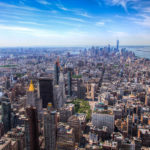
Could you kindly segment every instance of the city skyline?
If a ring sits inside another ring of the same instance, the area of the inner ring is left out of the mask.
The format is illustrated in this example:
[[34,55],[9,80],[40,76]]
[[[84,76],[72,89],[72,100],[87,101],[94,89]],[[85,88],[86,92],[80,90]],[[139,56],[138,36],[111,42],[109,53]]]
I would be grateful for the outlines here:
[[102,45],[108,45],[106,44],[116,45],[116,40],[121,40],[120,45],[150,45],[149,37],[150,31],[150,1],[142,0],[83,0],[79,1],[73,0],[68,1],[66,0],[35,0],[31,1],[27,0],[17,0],[13,1],[7,0],[0,0],[0,33],[1,31],[0,40],[0,47],[19,46],[79,46]]

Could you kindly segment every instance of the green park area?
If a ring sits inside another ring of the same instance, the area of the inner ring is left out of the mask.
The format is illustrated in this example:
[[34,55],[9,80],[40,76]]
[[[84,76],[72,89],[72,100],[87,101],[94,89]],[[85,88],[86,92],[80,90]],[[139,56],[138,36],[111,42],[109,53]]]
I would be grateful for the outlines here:
[[72,75],[72,78],[82,78],[82,76],[80,75]]
[[12,68],[17,67],[17,65],[13,65],[9,64],[10,65],[0,65],[0,68]]
[[91,117],[91,111],[90,107],[89,102],[82,99],[77,99],[73,101],[73,104],[75,104],[75,112],[78,113],[86,113],[87,120],[89,120]]

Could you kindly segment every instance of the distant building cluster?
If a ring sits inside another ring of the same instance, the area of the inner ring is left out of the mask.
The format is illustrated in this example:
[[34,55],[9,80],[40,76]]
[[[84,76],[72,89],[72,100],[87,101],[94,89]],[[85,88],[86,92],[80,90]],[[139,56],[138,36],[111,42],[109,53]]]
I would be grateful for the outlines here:
[[[103,48],[93,47],[86,49],[75,48],[71,50],[68,48],[57,51],[50,49],[35,48],[27,49],[18,49],[19,53],[14,52],[7,49],[5,55],[1,49],[0,52],[0,84],[0,150],[149,150],[150,148],[150,60],[136,57],[134,53],[126,50],[119,47],[119,42],[118,40],[115,48],[109,45]],[[78,53],[74,53],[75,49]]]

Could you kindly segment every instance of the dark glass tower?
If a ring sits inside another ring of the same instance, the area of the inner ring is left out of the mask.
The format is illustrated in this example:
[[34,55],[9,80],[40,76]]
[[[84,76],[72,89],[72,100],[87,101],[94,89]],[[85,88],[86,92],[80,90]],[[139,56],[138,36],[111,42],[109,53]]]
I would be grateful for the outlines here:
[[11,103],[7,101],[3,101],[1,102],[2,106],[2,119],[4,126],[4,131],[5,133],[9,131],[11,128]]
[[54,84],[57,85],[59,84],[59,60],[58,58],[54,66]]
[[52,104],[53,105],[54,105],[53,94],[53,80],[48,78],[40,78],[39,81],[39,93],[40,97],[42,100],[42,106],[43,108],[47,108],[48,103],[51,102]]
[[25,142],[26,150],[39,150],[39,139],[38,124],[37,111],[35,107],[29,106],[31,107],[27,107],[26,110],[27,119],[25,121]]

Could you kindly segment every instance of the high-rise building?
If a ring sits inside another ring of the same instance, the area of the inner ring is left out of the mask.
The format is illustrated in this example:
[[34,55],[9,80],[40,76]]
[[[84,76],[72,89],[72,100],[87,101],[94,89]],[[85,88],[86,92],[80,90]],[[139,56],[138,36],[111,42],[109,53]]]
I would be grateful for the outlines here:
[[[81,79],[77,79],[77,98],[82,99],[84,99],[86,95],[86,88],[82,82],[82,80]],[[88,92],[88,91],[87,90],[87,92]]]
[[116,48],[118,52],[119,49],[119,40],[117,40],[117,45]]
[[132,116],[128,115],[127,118],[127,130],[128,136],[131,136],[132,135],[133,125],[132,120]]
[[74,129],[75,139],[75,141],[79,143],[80,142],[81,134],[81,127],[80,122],[77,116],[73,115],[70,117],[69,116],[68,123],[70,126],[71,127]]
[[92,116],[92,124],[98,128],[102,129],[104,125],[105,126],[108,128],[108,133],[110,133],[111,134],[114,130],[114,115],[113,114],[105,113],[93,113]]
[[74,104],[65,104],[64,107],[60,108],[59,113],[60,111],[60,122],[67,122],[68,118],[73,115],[74,111]]
[[72,82],[71,71],[68,71],[68,95],[71,96],[72,96]]
[[42,108],[42,99],[40,99],[37,95],[37,91],[36,91],[32,82],[32,80],[31,80],[28,91],[27,92],[26,107],[28,106],[32,106],[37,108],[38,114],[41,112]]
[[53,80],[49,78],[40,78],[39,80],[39,84],[38,88],[39,92],[39,96],[42,100],[42,107],[45,108],[46,108],[49,102],[53,103],[51,104],[54,105],[53,92]]
[[57,60],[54,66],[54,84],[57,85],[59,84],[59,73],[60,69],[59,58],[57,58]]
[[150,106],[150,93],[147,93],[145,97],[145,105]]
[[60,122],[57,128],[57,149],[60,150],[75,150],[75,140],[74,129],[72,128],[68,125],[61,122],[61,124]]
[[54,95],[54,107],[58,109],[60,109],[65,103],[66,98],[65,93],[65,85],[63,72],[62,71],[60,72],[59,85],[55,85],[54,87],[54,91],[53,89],[54,93],[53,92]]
[[32,80],[31,80],[27,93],[26,106],[35,106],[35,99],[36,95],[34,94],[36,94],[35,91],[35,90]]
[[56,135],[57,119],[57,115],[56,111],[54,111],[46,110],[48,111],[44,113],[44,129],[45,145],[45,150],[55,150],[56,148]]
[[29,106],[31,107],[27,107],[26,110],[27,119],[25,121],[25,144],[26,150],[39,150],[39,139],[38,124],[37,111],[35,107]]
[[7,101],[3,101],[1,102],[2,108],[2,120],[4,127],[4,131],[5,133],[9,131],[11,128],[11,103]]

